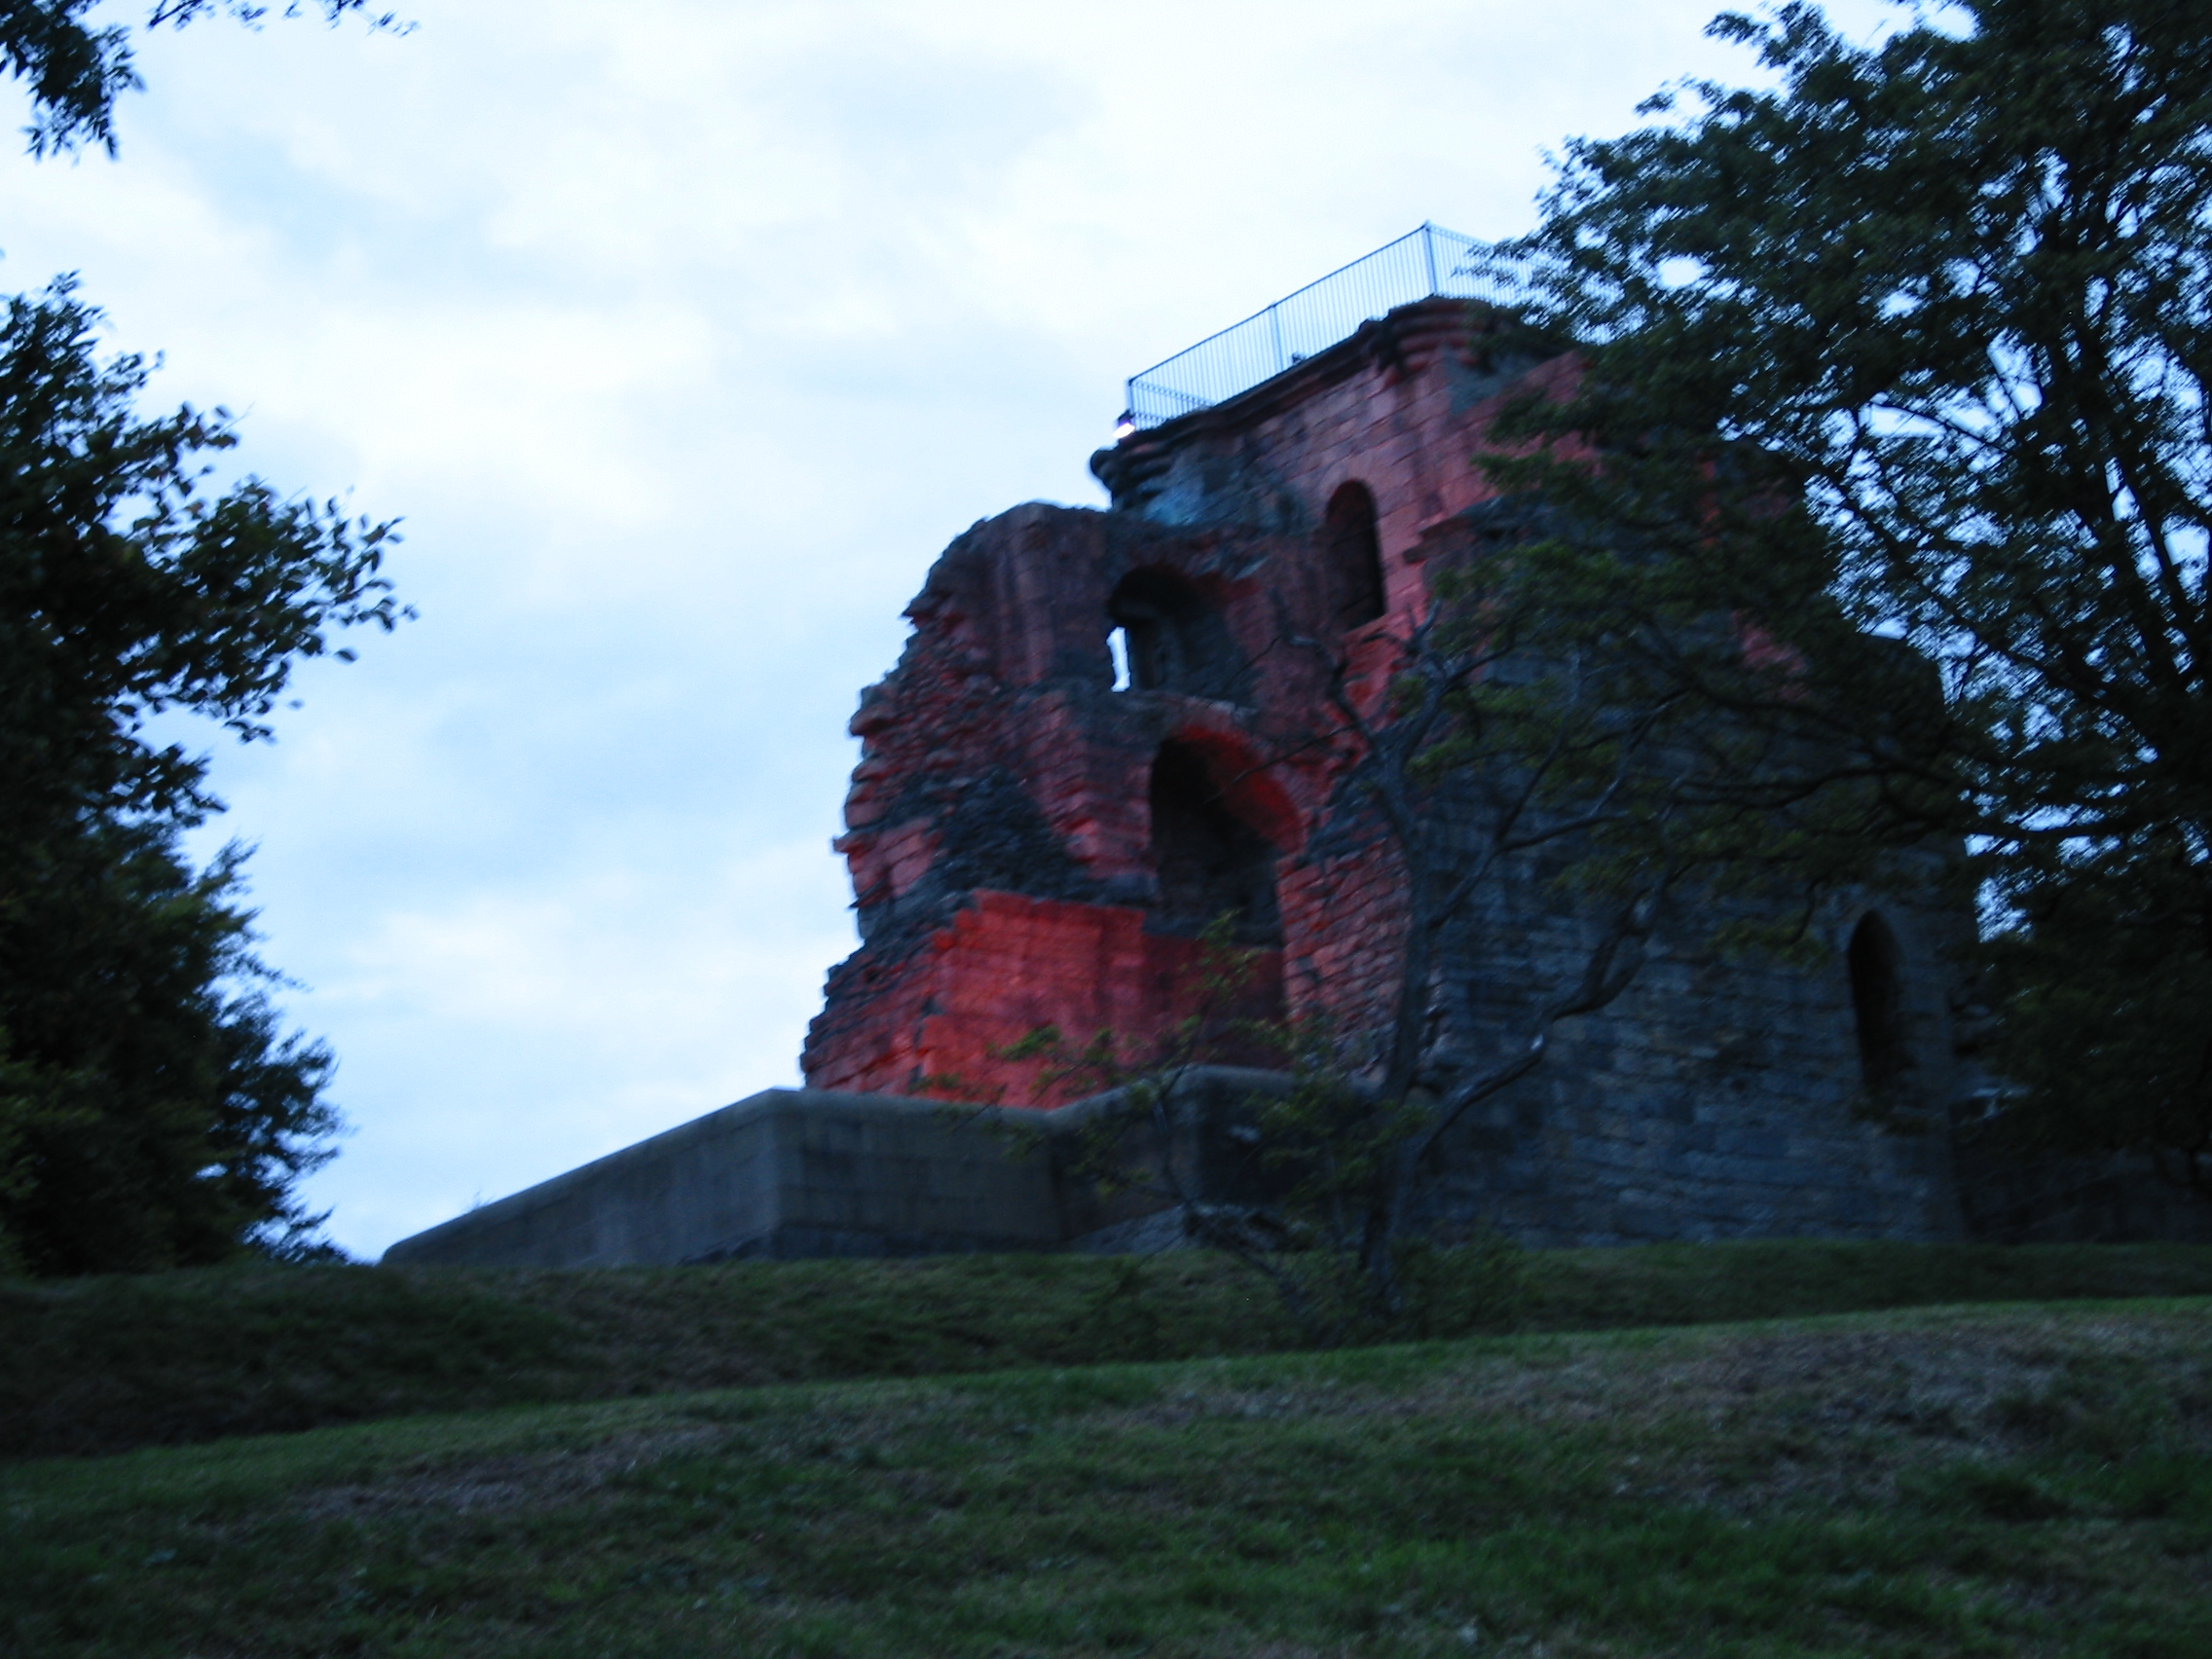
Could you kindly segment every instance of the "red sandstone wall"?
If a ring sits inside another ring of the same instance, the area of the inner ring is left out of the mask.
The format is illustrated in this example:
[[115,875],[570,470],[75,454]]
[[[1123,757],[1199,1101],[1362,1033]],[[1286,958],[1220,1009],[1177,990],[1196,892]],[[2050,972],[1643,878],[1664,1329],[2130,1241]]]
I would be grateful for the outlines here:
[[1182,521],[1181,479],[1187,474],[1246,472],[1282,499],[1252,503],[1244,512],[1255,522],[1292,519],[1318,528],[1330,498],[1346,483],[1362,483],[1375,498],[1390,610],[1400,629],[1425,610],[1427,593],[1417,562],[1422,537],[1444,521],[1496,495],[1473,459],[1502,399],[1534,388],[1556,388],[1576,372],[1576,359],[1564,356],[1521,372],[1491,361],[1488,312],[1459,302],[1436,301],[1404,309],[1384,324],[1371,324],[1364,353],[1351,344],[1312,359],[1231,403],[1124,441],[1113,454],[1127,453],[1139,474],[1155,470],[1147,452],[1173,451],[1162,491],[1158,477],[1116,504]]
[[[1145,912],[1132,907],[1039,901],[987,889],[909,957],[890,965],[825,1016],[822,1064],[807,1075],[810,1087],[868,1092],[932,1093],[988,1103],[1046,1107],[1065,1103],[1044,1086],[1045,1061],[996,1058],[1040,1026],[1054,1025],[1075,1050],[1111,1031],[1124,1064],[1151,1059],[1157,1043],[1201,999],[1206,969],[1198,940],[1145,931]],[[1247,957],[1252,977],[1242,996],[1223,1005],[1224,1014],[1260,1013],[1281,1001],[1280,954],[1255,951]]]
[[[1154,887],[1148,782],[1161,742],[1172,737],[1198,751],[1232,812],[1274,846],[1283,949],[1264,955],[1259,995],[1360,1030],[1384,1017],[1393,993],[1404,922],[1397,873],[1386,849],[1306,862],[1306,841],[1358,750],[1321,694],[1327,656],[1343,658],[1355,700],[1372,709],[1390,682],[1399,641],[1428,604],[1423,538],[1493,493],[1471,459],[1508,380],[1488,369],[1466,307],[1432,302],[1222,408],[1134,438],[1111,455],[1154,479],[1110,514],[1028,505],[977,526],[948,548],[909,611],[915,630],[896,671],[866,694],[852,729],[865,740],[842,836],[867,943],[831,975],[827,1007],[810,1032],[803,1068],[812,1087],[957,1095],[1040,1105],[1037,1066],[992,1058],[1041,1024],[1079,1044],[1110,1028],[1132,1059],[1154,1048],[1187,1009],[1198,962],[1194,940],[1147,928]],[[1175,570],[1214,603],[1252,668],[1247,703],[1112,689],[1106,602],[1119,578],[1138,568]],[[1312,536],[1251,526],[1318,525],[1332,493],[1355,480],[1374,495],[1388,610],[1380,621],[1342,635],[1329,615],[1329,580]]]
[[1382,1029],[1392,1015],[1407,923],[1401,864],[1392,846],[1367,848],[1357,856],[1299,865],[1285,874],[1279,886],[1285,918],[1284,989],[1287,1012],[1296,1016],[1326,1015],[1341,1032]]

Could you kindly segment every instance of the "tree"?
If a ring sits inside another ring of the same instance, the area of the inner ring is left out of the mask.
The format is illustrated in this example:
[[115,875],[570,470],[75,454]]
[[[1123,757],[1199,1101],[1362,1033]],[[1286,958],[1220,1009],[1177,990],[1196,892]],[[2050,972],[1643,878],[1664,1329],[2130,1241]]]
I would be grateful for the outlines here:
[[[1692,105],[1681,121],[1567,148],[1536,233],[1496,251],[1528,327],[1581,343],[1585,370],[1570,396],[1524,404],[1500,429],[1497,476],[1559,506],[1566,529],[1528,550],[1513,577],[1670,677],[1676,691],[1777,736],[1769,793],[1798,811],[1794,833],[1751,836],[1739,863],[1832,885],[1878,848],[1904,859],[1958,845],[1986,918],[1981,964],[2001,1019],[1992,1061],[2012,1091],[2004,1119],[2031,1145],[2153,1152],[2171,1175],[2212,1194],[2212,775],[2206,555],[2212,510],[2212,16],[2180,0],[1964,0],[1869,48],[1844,42],[1811,5],[1715,20],[1714,33],[1754,47],[1780,83],[1770,92],[1695,83],[1652,100],[1655,114]],[[1757,649],[1683,647],[1687,619],[1733,614]]]
[[[313,1226],[292,1191],[298,1177],[326,1159],[337,1117],[320,1094],[333,1065],[324,1048],[282,1033],[265,993],[273,975],[253,957],[235,847],[196,873],[181,855],[181,836],[220,808],[205,789],[206,759],[149,737],[148,722],[174,710],[212,716],[246,740],[258,739],[297,658],[323,653],[333,630],[365,622],[388,628],[402,615],[377,572],[390,526],[349,522],[336,506],[284,500],[253,478],[210,498],[203,458],[236,442],[222,411],[139,422],[131,406],[147,376],[139,358],[94,359],[96,315],[63,279],[41,297],[10,299],[0,336],[0,767],[10,786],[0,800],[0,1269],[60,1273],[216,1261],[250,1240],[282,1253]],[[138,84],[125,28],[87,23],[93,0],[28,0],[0,6],[0,65],[30,88],[33,155],[114,143],[113,99]],[[266,12],[241,0],[160,0],[145,26],[179,26],[219,8],[251,24]],[[323,0],[330,19],[362,10],[362,0]]]
[[[1398,642],[1394,669],[1380,698],[1355,683],[1341,647],[1283,627],[1275,645],[1313,659],[1327,711],[1320,728],[1278,733],[1264,766],[1322,744],[1340,748],[1346,764],[1306,852],[1313,860],[1350,852],[1363,872],[1387,868],[1402,913],[1386,1015],[1362,1029],[1317,1015],[1270,1020],[1235,1016],[1250,954],[1235,947],[1233,915],[1217,920],[1195,981],[1181,988],[1185,1016],[1152,1053],[1130,1054],[1111,1031],[1073,1048],[1056,1029],[1039,1029],[1006,1057],[1048,1058],[1047,1092],[1100,1095],[1067,1159],[1070,1173],[1176,1206],[1187,1238],[1235,1256],[1268,1281],[1309,1341],[1322,1346],[1402,1333],[1425,1311],[1408,1265],[1424,1257],[1437,1216],[1428,1200],[1451,1136],[1472,1111],[1542,1066],[1561,1022],[1605,1010],[1634,986],[1659,930],[1687,931],[1674,899],[1694,890],[1704,914],[1736,915],[1715,900],[1734,880],[1732,856],[1772,825],[1736,802],[1769,778],[1765,739],[1681,695],[1635,652],[1608,651],[1549,589],[1498,577],[1517,546],[1539,544],[1544,511],[1510,502],[1495,517],[1493,543],[1459,558],[1431,549],[1432,606]],[[1484,900],[1541,859],[1560,866],[1555,892],[1577,909],[1582,940],[1572,968],[1534,991],[1515,1027],[1479,1007]],[[1286,1079],[1233,1102],[1198,1068],[1262,1047],[1279,1055]],[[1504,1290],[1511,1275],[1491,1238],[1486,1294]]]
[[[114,154],[113,104],[119,93],[140,88],[127,27],[87,21],[101,0],[0,0],[0,70],[28,84],[35,117],[26,134],[33,156],[72,151],[92,142]],[[200,18],[221,11],[251,26],[266,17],[271,8],[242,0],[155,0],[145,28],[182,27]],[[349,15],[360,15],[378,29],[399,28],[395,14],[369,15],[366,0],[320,0],[321,9],[333,24]],[[297,16],[301,6],[293,0],[283,15]]]
[[0,1247],[35,1272],[133,1269],[218,1259],[251,1236],[277,1242],[305,1221],[290,1187],[321,1159],[336,1117],[319,1096],[331,1063],[322,1048],[281,1035],[262,988],[272,976],[252,958],[235,848],[196,874],[181,857],[179,837],[220,808],[205,788],[207,758],[153,737],[149,723],[177,711],[212,717],[245,740],[259,739],[298,659],[325,653],[334,631],[364,623],[388,629],[403,615],[378,571],[391,527],[349,520],[337,505],[283,499],[254,478],[210,497],[203,459],[236,443],[226,419],[186,410],[144,422],[131,409],[147,374],[139,358],[95,359],[95,313],[62,281],[43,296],[10,300],[0,331],[0,770],[10,781],[0,800]]

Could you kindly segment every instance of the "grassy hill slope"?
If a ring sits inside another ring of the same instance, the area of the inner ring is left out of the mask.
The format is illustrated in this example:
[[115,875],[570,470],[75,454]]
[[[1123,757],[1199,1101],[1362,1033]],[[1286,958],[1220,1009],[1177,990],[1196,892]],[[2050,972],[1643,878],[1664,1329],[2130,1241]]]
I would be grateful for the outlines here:
[[742,1389],[403,1420],[0,1469],[0,1651],[77,1659],[152,1655],[573,1656],[1087,1656],[1553,1655],[2102,1655],[2181,1659],[2212,1652],[2212,1308],[2201,1299],[1911,1311],[1637,1333],[1510,1336],[1385,1349]]
[[[1232,1262],[1180,1251],[1149,1261],[1069,1256],[999,1256],[548,1272],[346,1268],[201,1272],[39,1285],[0,1283],[0,1456],[86,1454],[443,1411],[839,1378],[910,1376],[1280,1351],[1297,1344],[1272,1300]],[[1956,1303],[2212,1294],[2212,1248],[2197,1246],[1977,1246],[1798,1241],[1531,1253],[1518,1259],[1518,1284],[1501,1284],[1494,1260],[1471,1252],[1445,1255],[1426,1334],[1609,1329]]]

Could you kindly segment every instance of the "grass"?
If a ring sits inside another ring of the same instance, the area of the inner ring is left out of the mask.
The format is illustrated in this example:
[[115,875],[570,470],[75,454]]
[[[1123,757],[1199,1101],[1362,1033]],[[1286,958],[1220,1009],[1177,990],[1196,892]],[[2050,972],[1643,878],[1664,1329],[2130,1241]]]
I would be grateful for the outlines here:
[[1900,1311],[1626,1333],[1531,1334],[1353,1351],[747,1388],[435,1417],[18,1465],[0,1472],[0,1651],[47,1656],[1088,1656],[1554,1655],[2028,1655],[2195,1659],[2212,1641],[2212,1301],[2179,1299]]
[[[999,1256],[548,1272],[350,1268],[212,1271],[39,1285],[0,1283],[0,1456],[84,1455],[438,1412],[846,1378],[917,1376],[1282,1351],[1296,1341],[1273,1302],[1234,1263],[1181,1251],[1147,1262],[1069,1256]],[[2172,1245],[2011,1247],[1797,1241],[1530,1253],[1508,1297],[1479,1255],[1446,1255],[1426,1335],[1595,1330],[1960,1303],[2212,1294],[2212,1247]]]

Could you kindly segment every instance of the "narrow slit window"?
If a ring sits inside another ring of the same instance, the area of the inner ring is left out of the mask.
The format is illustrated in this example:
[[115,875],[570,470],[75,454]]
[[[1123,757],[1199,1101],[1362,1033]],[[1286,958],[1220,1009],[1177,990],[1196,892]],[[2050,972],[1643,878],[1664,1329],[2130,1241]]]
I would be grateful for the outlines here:
[[1380,549],[1377,509],[1372,493],[1362,483],[1347,482],[1335,493],[1328,503],[1320,538],[1331,590],[1331,607],[1339,627],[1358,627],[1381,618],[1386,610],[1386,592]]
[[1894,932],[1879,914],[1870,912],[1861,921],[1851,937],[1847,956],[1863,1086],[1876,1098],[1893,1094],[1912,1065],[1902,999],[1901,954]]
[[1108,645],[1113,672],[1112,690],[1124,691],[1131,688],[1131,676],[1127,634],[1125,628],[1117,625],[1108,633]]

